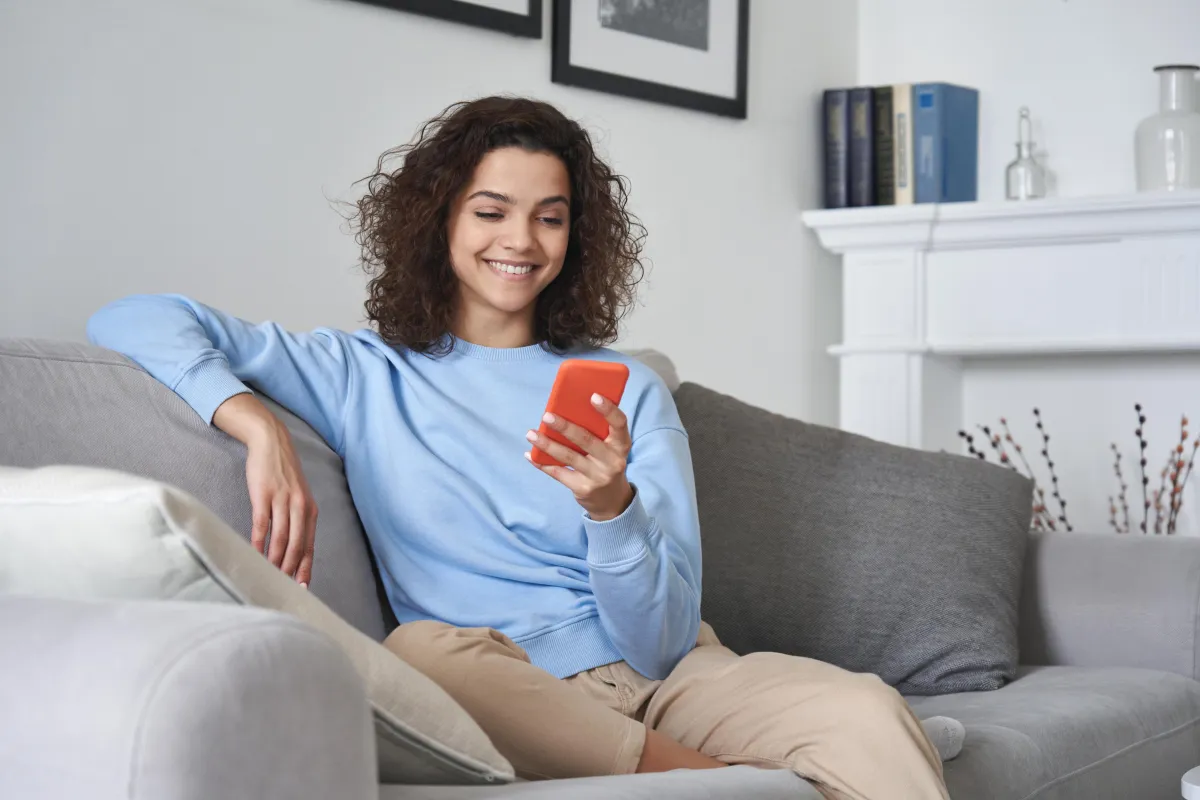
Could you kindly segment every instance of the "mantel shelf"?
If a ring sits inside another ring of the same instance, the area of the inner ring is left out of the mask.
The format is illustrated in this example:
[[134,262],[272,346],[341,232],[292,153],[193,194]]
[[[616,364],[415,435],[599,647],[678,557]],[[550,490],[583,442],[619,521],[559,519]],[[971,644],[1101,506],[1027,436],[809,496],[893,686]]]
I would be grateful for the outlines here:
[[1200,190],[1079,198],[1056,198],[1019,202],[988,202],[910,205],[803,211],[802,222],[816,232],[823,246],[835,253],[900,249],[924,251],[1115,241],[1130,237],[1195,233],[1200,227]]

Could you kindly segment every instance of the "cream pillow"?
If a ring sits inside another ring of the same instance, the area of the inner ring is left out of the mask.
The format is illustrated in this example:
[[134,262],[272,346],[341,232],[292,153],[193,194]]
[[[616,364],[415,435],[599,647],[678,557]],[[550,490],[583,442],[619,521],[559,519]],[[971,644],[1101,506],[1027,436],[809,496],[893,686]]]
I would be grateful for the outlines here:
[[119,472],[86,467],[54,466],[32,470],[0,468],[0,593],[103,599],[157,599],[236,603],[274,609],[296,616],[335,641],[351,659],[365,683],[374,712],[380,777],[383,783],[476,783],[513,781],[513,769],[471,717],[436,684],[329,610],[323,603],[271,565],[252,546],[190,495],[164,484]]

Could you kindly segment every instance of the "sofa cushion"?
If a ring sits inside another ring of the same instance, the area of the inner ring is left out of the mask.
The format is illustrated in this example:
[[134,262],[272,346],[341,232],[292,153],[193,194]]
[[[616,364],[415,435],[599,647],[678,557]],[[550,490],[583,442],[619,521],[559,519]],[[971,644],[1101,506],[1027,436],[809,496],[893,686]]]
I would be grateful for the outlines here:
[[731,800],[821,800],[822,796],[813,786],[788,770],[765,769],[741,765],[722,769],[702,770],[675,769],[665,772],[524,782],[492,787],[456,787],[444,786],[398,787],[380,786],[379,800]]
[[1161,800],[1179,797],[1180,780],[1184,772],[1200,763],[1200,683],[1183,676],[1137,668],[1024,667],[1017,680],[998,691],[908,698],[919,716],[947,715],[961,720],[967,729],[963,750],[958,758],[945,764],[945,777],[952,797],[979,800],[1064,800],[1082,798]]
[[904,692],[921,695],[997,688],[1016,675],[1018,602],[1031,513],[1032,484],[1013,471],[962,457],[908,449],[775,415],[691,383],[684,383],[674,397],[690,441],[696,481],[704,558],[702,613],[725,643],[737,652],[772,650],[815,658],[858,672],[873,672]]
[[[251,529],[251,506],[245,482],[245,447],[199,418],[181,398],[132,361],[112,351],[85,344],[33,339],[4,339],[0,341],[0,464],[29,468],[55,464],[89,465],[137,474],[178,487],[198,499],[248,541]],[[378,641],[389,631],[390,608],[382,603],[366,539],[348,489],[341,461],[312,428],[285,409],[259,395],[288,427],[319,510],[311,591],[348,622]]]
[[485,783],[513,780],[513,770],[475,722],[436,684],[333,613],[325,604],[269,563],[252,546],[194,498],[176,488],[125,473],[85,467],[62,466],[25,470],[0,467],[0,584],[1,593],[89,599],[158,599],[240,603],[278,610],[293,615],[332,639],[349,657],[365,683],[375,718],[381,780],[402,783]]

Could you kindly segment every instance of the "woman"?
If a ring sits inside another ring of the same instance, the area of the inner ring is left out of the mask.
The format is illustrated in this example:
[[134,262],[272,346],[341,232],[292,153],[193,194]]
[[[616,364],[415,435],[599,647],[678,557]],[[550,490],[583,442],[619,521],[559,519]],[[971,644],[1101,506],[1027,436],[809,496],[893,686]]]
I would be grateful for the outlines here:
[[[254,512],[252,541],[274,564],[306,586],[312,571],[316,510],[286,430],[246,386],[252,384],[309,422],[345,461],[346,475],[400,626],[384,643],[458,699],[524,777],[560,777],[750,764],[794,769],[837,798],[946,798],[938,754],[901,697],[873,676],[852,674],[817,661],[766,653],[737,658],[700,619],[701,547],[687,439],[669,392],[650,369],[602,346],[612,342],[640,278],[642,230],[627,212],[625,182],[598,158],[585,131],[549,105],[525,99],[489,98],[453,106],[425,126],[414,143],[383,154],[358,206],[356,235],[371,273],[367,312],[377,331],[289,333],[270,323],[252,325],[182,296],[137,296],[100,309],[88,325],[92,341],[127,354],[184,398],[202,417],[247,445],[247,481]],[[625,361],[632,372],[621,405],[594,397],[612,430],[603,442],[560,418],[546,421],[585,449],[584,456],[534,433],[557,369],[564,357]],[[528,459],[533,445],[571,467],[541,467]]]

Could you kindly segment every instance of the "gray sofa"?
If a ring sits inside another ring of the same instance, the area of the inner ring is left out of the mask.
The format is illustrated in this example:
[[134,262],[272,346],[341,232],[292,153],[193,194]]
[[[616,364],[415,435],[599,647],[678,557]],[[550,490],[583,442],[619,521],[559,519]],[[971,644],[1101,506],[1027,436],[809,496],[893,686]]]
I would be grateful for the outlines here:
[[[378,785],[369,715],[358,675],[330,643],[290,617],[262,610],[172,602],[101,602],[0,595],[0,798],[94,798],[411,798],[483,800],[490,798],[798,798],[819,796],[791,773],[746,768],[491,786]],[[1021,668],[1018,679],[997,691],[909,698],[920,716],[953,715],[968,728],[964,752],[944,768],[953,798],[988,800],[1177,799],[1181,774],[1200,762],[1200,539],[1059,533],[1033,537],[1028,549],[1020,611]],[[240,445],[201,422],[180,399],[116,353],[76,343],[0,339],[0,465],[28,467],[71,463],[121,469],[171,483],[198,497],[238,531],[250,530]],[[313,592],[345,619],[377,640],[394,624],[384,603],[338,459],[305,424],[276,406],[296,442],[321,511]],[[639,352],[677,390],[680,382],[664,356]],[[753,620],[757,608],[749,602],[726,611]],[[740,534],[704,526],[706,542]]]

